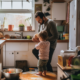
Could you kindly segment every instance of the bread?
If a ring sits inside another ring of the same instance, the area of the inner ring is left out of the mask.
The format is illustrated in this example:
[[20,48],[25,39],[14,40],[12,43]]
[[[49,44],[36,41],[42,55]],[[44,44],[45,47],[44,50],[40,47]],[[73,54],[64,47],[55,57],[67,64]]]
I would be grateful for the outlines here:
[[3,38],[4,37],[2,33],[0,31],[0,38]]

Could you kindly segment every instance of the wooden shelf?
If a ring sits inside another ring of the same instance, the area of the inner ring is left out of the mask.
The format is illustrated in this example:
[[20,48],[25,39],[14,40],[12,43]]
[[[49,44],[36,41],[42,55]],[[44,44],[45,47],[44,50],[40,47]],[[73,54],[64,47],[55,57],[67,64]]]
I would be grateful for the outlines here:
[[31,30],[33,31],[1,31],[4,32],[35,32],[35,30]]
[[58,66],[63,70],[71,70],[71,67],[64,67],[62,66],[57,63]]

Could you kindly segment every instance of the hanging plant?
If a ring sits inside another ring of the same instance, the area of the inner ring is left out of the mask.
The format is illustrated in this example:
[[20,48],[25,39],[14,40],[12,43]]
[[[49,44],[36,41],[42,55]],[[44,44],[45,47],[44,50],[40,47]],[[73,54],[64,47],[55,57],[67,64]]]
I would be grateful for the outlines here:
[[50,0],[43,0],[44,2],[45,4],[45,2],[50,3]]
[[51,5],[49,5],[47,9],[46,10],[46,11],[50,11],[51,9]]
[[38,2],[38,0],[35,0],[35,2]]
[[25,1],[29,2],[31,1],[27,0]]
[[46,3],[44,3],[44,6],[46,6]]

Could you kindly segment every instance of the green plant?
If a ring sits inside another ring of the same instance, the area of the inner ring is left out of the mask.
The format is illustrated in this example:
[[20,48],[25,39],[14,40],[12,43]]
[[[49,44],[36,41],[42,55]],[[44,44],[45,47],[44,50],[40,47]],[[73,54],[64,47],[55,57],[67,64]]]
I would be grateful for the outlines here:
[[19,24],[19,27],[24,27],[24,24]]
[[25,22],[27,20],[29,23],[31,27],[31,23],[28,21],[32,18],[30,17],[29,16],[26,20],[25,18]]

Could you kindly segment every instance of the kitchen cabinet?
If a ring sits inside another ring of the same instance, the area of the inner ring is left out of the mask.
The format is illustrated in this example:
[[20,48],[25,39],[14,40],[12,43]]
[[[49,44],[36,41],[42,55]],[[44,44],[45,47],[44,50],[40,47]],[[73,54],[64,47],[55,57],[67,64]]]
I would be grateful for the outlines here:
[[63,50],[67,50],[68,48],[68,43],[66,42],[63,43],[62,41],[61,43],[57,43],[56,49],[55,50],[53,54],[51,64],[53,68],[53,71],[56,67],[57,68],[58,59],[58,55],[60,55],[60,51]]
[[15,63],[14,60],[15,56],[14,58],[14,52],[8,51],[6,51],[6,62],[5,63],[6,67],[14,67]]
[[28,43],[26,42],[17,42],[19,43],[15,42],[11,43],[13,42],[7,42],[6,45],[6,51],[28,51]]
[[6,57],[6,52],[5,48],[6,48],[4,43],[3,48],[3,67],[7,66],[5,64],[5,63],[6,59],[5,61]]
[[[15,67],[15,61],[18,60],[27,60],[28,62],[29,67],[37,67],[37,60],[34,55],[33,56],[32,50],[35,46],[36,43],[34,42],[27,42],[29,43],[26,42],[22,43],[24,42],[13,43],[7,42],[6,45],[6,58],[5,56],[6,62],[3,64],[7,66],[4,67]],[[18,48],[17,49],[17,47],[18,47]]]
[[[62,80],[68,77],[72,74],[71,70],[63,70],[58,64],[57,66],[57,80]],[[72,79],[68,79],[66,80],[70,80]]]
[[[57,67],[57,80],[63,80],[63,78],[67,78],[67,76],[62,69],[58,66]],[[66,79],[69,80],[71,79]]]
[[53,3],[52,6],[52,19],[55,20],[66,20],[66,16],[67,4],[65,3]]

